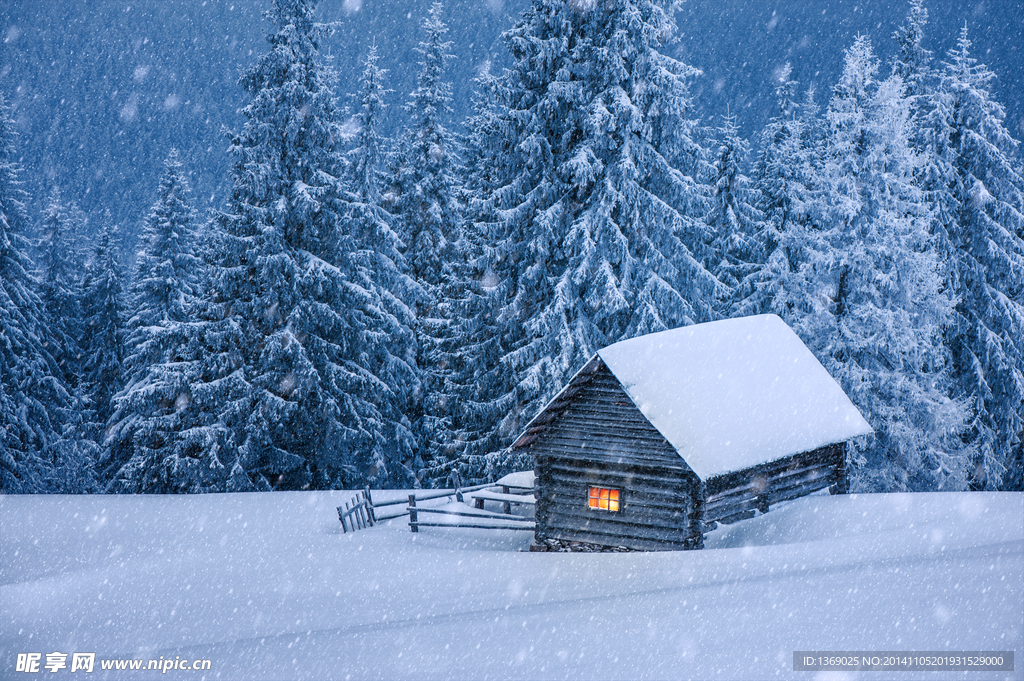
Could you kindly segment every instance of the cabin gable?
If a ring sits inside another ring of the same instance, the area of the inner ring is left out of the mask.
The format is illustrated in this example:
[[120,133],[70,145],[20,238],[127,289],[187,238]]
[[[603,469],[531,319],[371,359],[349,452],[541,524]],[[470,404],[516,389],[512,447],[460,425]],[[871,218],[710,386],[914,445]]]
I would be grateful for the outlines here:
[[662,434],[639,411],[614,375],[599,358],[595,358],[531,425],[514,447],[528,449],[535,459],[538,492],[536,512],[538,541],[550,538],[646,550],[696,548],[702,543],[701,524],[703,497],[700,481]]

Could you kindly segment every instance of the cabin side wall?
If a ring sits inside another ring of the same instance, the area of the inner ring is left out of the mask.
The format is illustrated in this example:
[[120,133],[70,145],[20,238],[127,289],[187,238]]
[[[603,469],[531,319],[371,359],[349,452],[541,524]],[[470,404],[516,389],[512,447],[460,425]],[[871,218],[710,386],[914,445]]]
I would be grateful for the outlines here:
[[[648,550],[702,548],[703,540],[701,520],[703,509],[700,482],[662,435],[645,419],[610,372],[603,368],[588,379],[561,414],[538,434],[528,447],[535,458],[538,491],[536,511],[538,542],[548,538]],[[620,510],[616,512],[590,508],[587,497],[590,487],[620,490]]]
[[714,522],[729,523],[753,517],[756,511],[767,512],[771,504],[797,498],[830,486],[833,493],[846,493],[848,489],[846,461],[846,443],[837,443],[736,472],[710,478],[706,483],[705,524],[712,528]]

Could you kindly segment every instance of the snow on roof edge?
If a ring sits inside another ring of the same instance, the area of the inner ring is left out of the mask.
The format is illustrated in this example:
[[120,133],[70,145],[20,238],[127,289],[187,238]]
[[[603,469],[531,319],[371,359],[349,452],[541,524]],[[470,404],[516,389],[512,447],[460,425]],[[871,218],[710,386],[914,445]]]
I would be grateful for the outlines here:
[[624,340],[600,350],[597,354],[622,385],[636,406],[703,480],[874,432],[834,379],[782,319],[775,315],[760,315],[689,326]]

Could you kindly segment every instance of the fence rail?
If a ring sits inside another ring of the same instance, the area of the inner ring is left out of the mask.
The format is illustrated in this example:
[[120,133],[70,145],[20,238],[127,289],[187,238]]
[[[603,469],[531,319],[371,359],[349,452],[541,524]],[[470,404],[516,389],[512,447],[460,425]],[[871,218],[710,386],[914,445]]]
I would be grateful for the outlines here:
[[[535,530],[536,525],[535,521],[519,517],[485,511],[472,513],[447,509],[440,509],[418,508],[416,504],[417,498],[413,495],[409,495],[408,508],[410,532],[418,533],[420,527],[435,527],[501,530]],[[493,524],[471,523],[463,521],[453,523],[437,522],[425,522],[419,520],[419,513],[436,514],[460,517],[467,517],[482,520],[492,519],[505,522],[501,524]]]
[[[487,483],[461,488],[457,475],[453,475],[454,489],[438,490],[423,494],[411,494],[405,499],[374,503],[369,487],[359,492],[350,502],[336,508],[344,533],[374,526],[378,522],[408,516],[411,532],[418,532],[420,526],[441,527],[456,527],[486,529],[535,530],[535,521],[511,515],[511,504],[533,504],[533,494],[511,495],[509,486]],[[417,507],[417,502],[454,496],[458,502],[465,502],[463,494],[486,490],[495,490],[501,488],[501,493],[493,492],[474,498],[477,511],[471,512]],[[453,523],[435,522],[423,522],[419,520],[418,513],[438,514],[472,518],[479,520],[491,519],[504,522],[497,524],[472,523],[463,521]],[[504,514],[487,511],[482,508],[485,499],[503,503]],[[408,503],[405,509],[378,517],[377,509]]]

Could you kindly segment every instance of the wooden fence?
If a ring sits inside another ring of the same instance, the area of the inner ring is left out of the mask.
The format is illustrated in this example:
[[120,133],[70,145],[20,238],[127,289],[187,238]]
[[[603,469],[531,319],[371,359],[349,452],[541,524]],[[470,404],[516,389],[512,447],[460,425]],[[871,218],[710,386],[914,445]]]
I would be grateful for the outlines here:
[[[416,506],[416,499],[414,495],[409,495],[408,513],[410,517],[409,524],[411,532],[417,533],[421,527],[469,528],[476,529],[505,530],[523,530],[534,531],[536,526],[535,521],[519,517],[473,509],[469,512],[446,509],[430,509]],[[445,516],[466,517],[481,520],[491,519],[503,521],[499,524],[489,524],[465,522],[424,522],[419,519],[420,513],[437,514]]]
[[374,507],[372,503],[369,488],[361,492],[358,492],[351,502],[347,502],[342,506],[337,507],[340,521],[343,528],[343,532],[354,531],[374,525],[376,521]]
[[[535,522],[529,519],[511,515],[511,505],[534,504],[533,494],[512,494],[508,486],[489,483],[468,487],[457,486],[453,489],[431,491],[424,493],[408,495],[408,500],[403,499],[374,503],[369,488],[357,493],[351,501],[337,508],[340,521],[345,532],[371,527],[378,522],[408,515],[411,532],[418,532],[420,527],[453,527],[482,529],[535,530]],[[467,507],[465,511],[449,509],[435,509],[418,507],[417,502],[453,496],[457,502],[465,502],[464,494],[468,494],[475,503],[475,508]],[[419,517],[421,513],[472,518],[477,519],[476,523],[462,521],[452,522],[437,522],[421,521]],[[482,503],[486,500],[502,502],[504,513],[496,513],[485,510]],[[408,504],[401,512],[377,516],[377,509],[401,504]],[[481,520],[496,520],[501,522],[497,524],[484,524]],[[476,497],[470,493],[490,490]],[[460,483],[455,475],[452,482]]]

